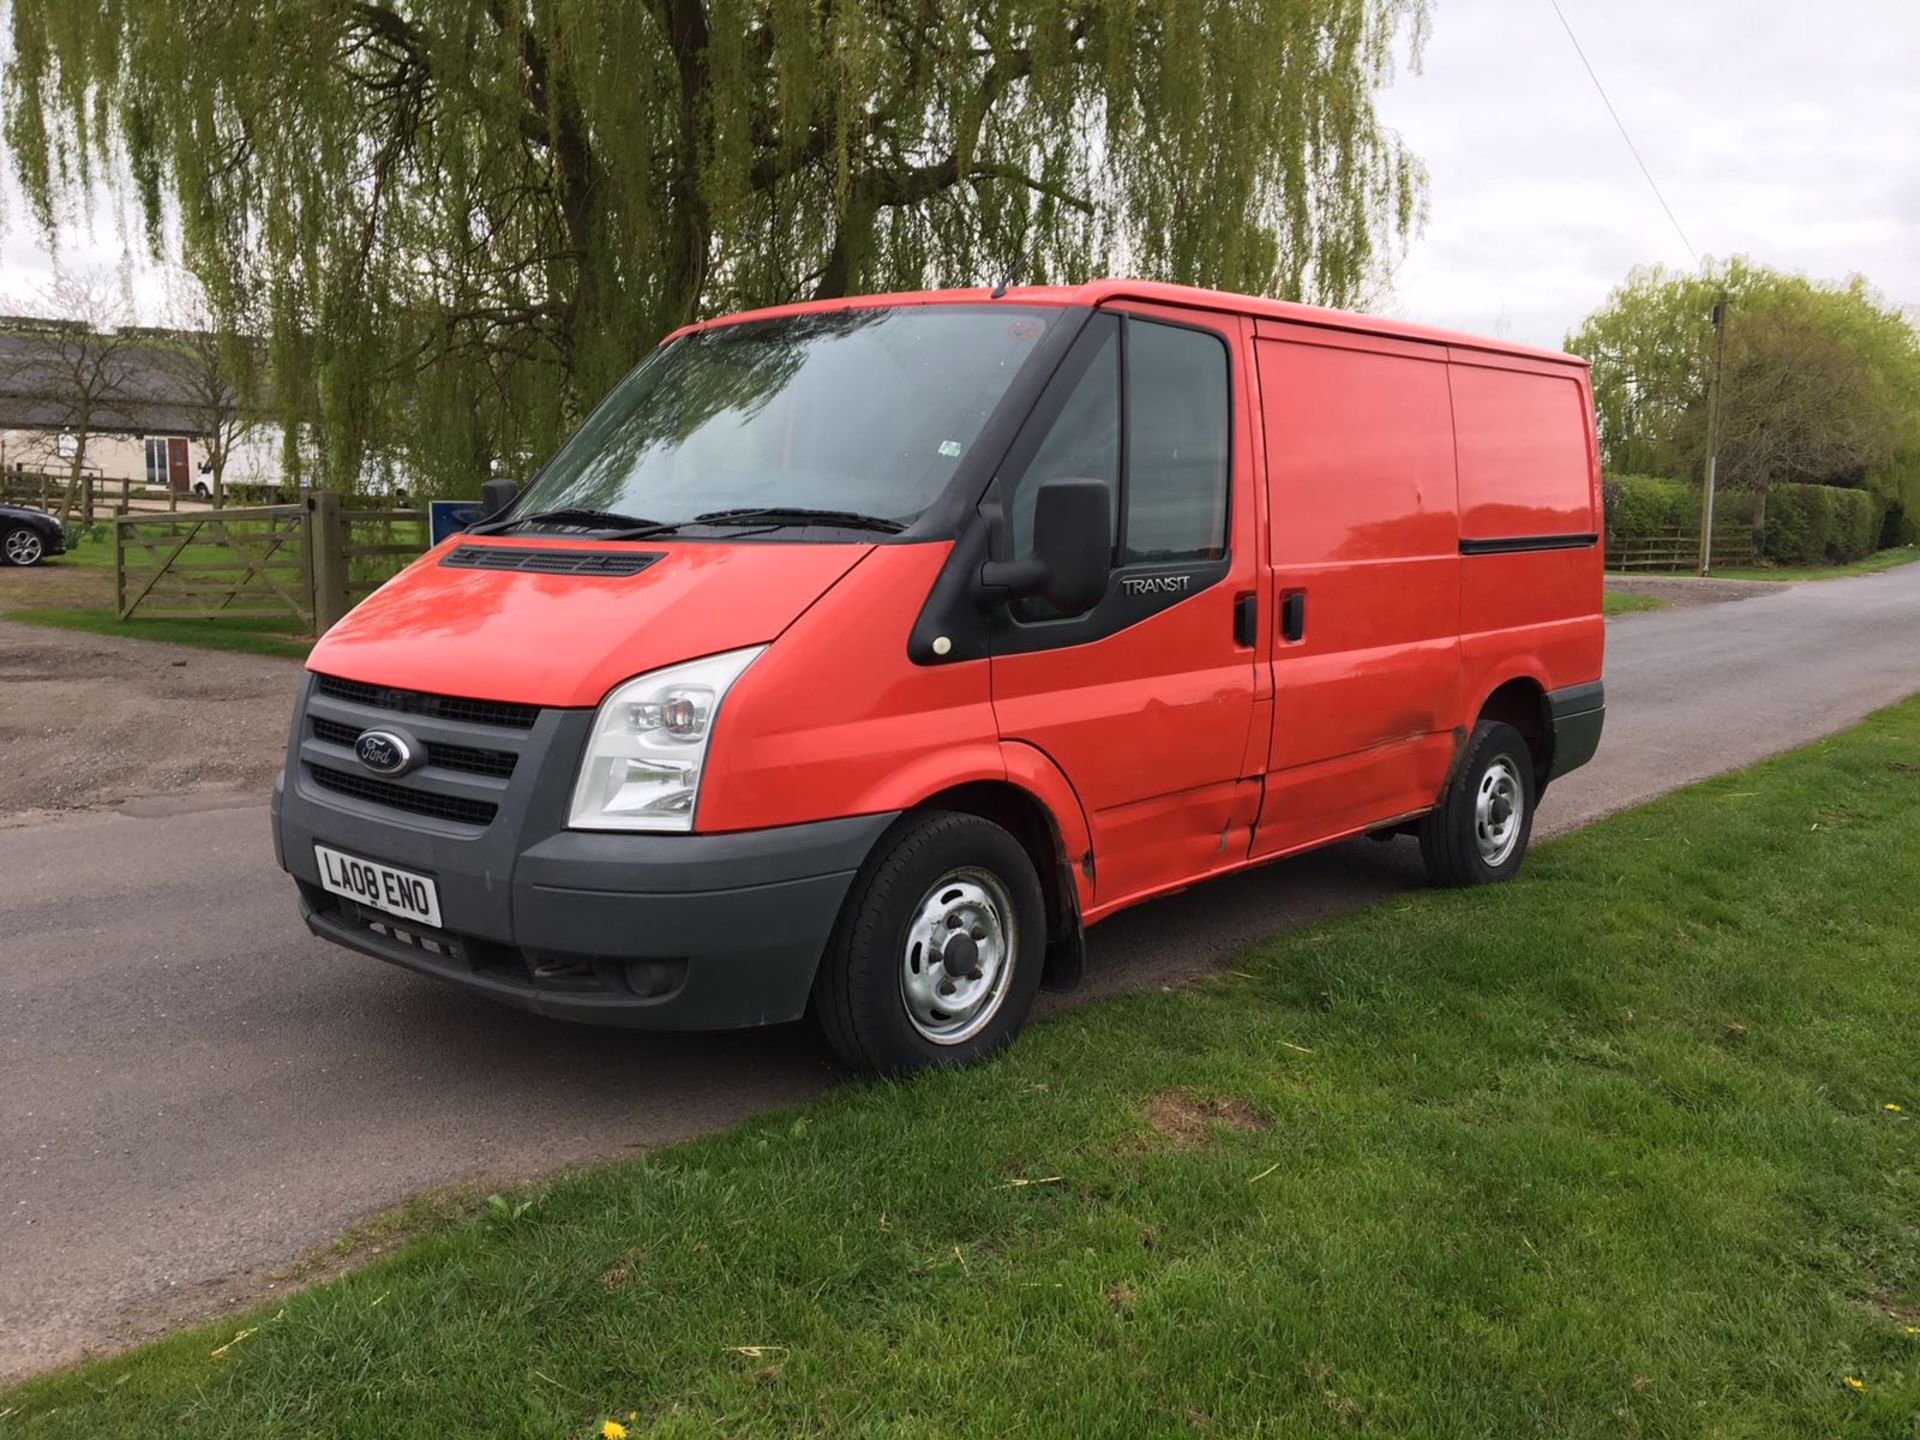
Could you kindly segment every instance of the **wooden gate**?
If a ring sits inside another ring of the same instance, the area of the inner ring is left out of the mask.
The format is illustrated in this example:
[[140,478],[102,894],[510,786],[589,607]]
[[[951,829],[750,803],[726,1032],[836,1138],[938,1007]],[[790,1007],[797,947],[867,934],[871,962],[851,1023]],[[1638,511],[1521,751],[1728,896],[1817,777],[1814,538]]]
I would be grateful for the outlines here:
[[306,506],[290,505],[127,516],[114,520],[116,603],[119,617],[246,618],[281,618],[310,629],[314,618],[311,558]]
[[428,514],[420,509],[347,510],[338,494],[316,490],[299,504],[126,515],[115,519],[115,591],[118,616],[285,619],[290,627],[321,635],[358,602],[428,548]]

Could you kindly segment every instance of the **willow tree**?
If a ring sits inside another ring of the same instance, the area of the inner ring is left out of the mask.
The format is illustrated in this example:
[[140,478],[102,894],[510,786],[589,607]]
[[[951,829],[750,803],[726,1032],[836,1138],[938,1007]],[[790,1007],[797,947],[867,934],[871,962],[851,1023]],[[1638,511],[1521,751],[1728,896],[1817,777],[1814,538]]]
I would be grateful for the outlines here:
[[262,303],[278,408],[323,438],[317,460],[335,482],[354,477],[372,454],[401,455],[425,481],[471,490],[477,471],[541,455],[647,346],[672,327],[720,309],[869,290],[1021,279],[1077,279],[1104,269],[1340,303],[1358,295],[1417,221],[1425,177],[1372,106],[1400,50],[1420,44],[1427,0],[970,0],[116,0],[12,0],[12,56],[4,80],[5,138],[38,221],[50,228],[62,198],[99,178],[128,177],[156,250],[173,236],[217,307]]

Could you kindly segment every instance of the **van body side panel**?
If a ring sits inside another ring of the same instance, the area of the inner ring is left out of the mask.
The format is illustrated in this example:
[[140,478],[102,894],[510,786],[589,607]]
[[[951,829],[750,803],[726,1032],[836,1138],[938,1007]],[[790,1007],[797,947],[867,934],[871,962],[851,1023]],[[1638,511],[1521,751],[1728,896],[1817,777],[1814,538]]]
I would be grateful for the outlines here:
[[1590,412],[1583,371],[1541,364],[1462,362],[1457,351],[1451,374],[1461,493],[1461,604],[1462,660],[1470,703],[1476,708],[1488,693],[1509,679],[1526,676],[1548,691],[1600,679],[1603,644],[1601,524],[1596,508]]
[[[1266,800],[1253,849],[1257,856],[1289,851],[1432,806],[1450,765],[1462,707],[1459,646],[1460,560],[1453,439],[1444,351],[1436,347],[1262,324],[1257,344],[1269,479],[1272,606],[1282,620],[1272,653],[1275,696]],[[1300,623],[1298,639],[1287,638],[1285,620],[1292,595]]]
[[908,655],[907,637],[926,594],[952,547],[948,542],[874,547],[863,562],[808,609],[734,684],[717,718],[696,820],[700,832],[733,831],[902,809],[947,786],[1005,777],[990,698],[987,660],[931,666],[915,665]]
[[[1089,920],[1139,898],[1245,862],[1260,795],[1258,778],[1243,775],[1255,690],[1256,649],[1235,643],[1236,597],[1256,589],[1256,508],[1251,495],[1253,434],[1241,374],[1249,362],[1241,318],[1129,305],[1129,313],[1210,330],[1227,346],[1231,411],[1226,574],[1222,579],[1104,637],[1050,648],[1000,651],[993,658],[993,703],[1002,736],[1035,746],[1059,766],[1084,804],[1092,832],[1095,900]],[[1144,574],[1174,574],[1193,567],[1169,561],[1145,568]],[[1126,584],[1131,572],[1123,566],[1112,580],[1116,589]]]

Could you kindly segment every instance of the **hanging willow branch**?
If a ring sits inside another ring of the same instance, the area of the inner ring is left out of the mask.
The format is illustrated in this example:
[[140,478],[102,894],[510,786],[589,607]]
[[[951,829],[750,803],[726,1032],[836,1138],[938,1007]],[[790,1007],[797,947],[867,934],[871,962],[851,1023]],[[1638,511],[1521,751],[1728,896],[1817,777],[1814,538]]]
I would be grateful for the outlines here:
[[155,249],[176,216],[186,258],[217,308],[266,314],[276,400],[288,422],[323,437],[316,463],[334,483],[352,483],[373,456],[403,459],[427,486],[469,491],[489,462],[537,457],[664,331],[708,312],[854,291],[992,282],[1014,269],[1037,281],[1119,272],[1339,303],[1354,300],[1418,222],[1425,176],[1372,108],[1400,44],[1418,53],[1426,0],[702,0],[120,0],[111,5],[14,0],[3,132],[20,181],[41,224],[92,178],[130,176]]

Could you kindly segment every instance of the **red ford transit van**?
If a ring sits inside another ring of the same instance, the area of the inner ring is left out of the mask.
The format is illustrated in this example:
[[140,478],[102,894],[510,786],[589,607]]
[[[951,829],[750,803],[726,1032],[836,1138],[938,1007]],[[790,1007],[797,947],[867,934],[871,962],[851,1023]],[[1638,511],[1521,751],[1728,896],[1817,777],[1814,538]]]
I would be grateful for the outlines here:
[[646,1027],[735,1027],[816,1015],[851,1060],[894,1072],[981,1056],[1017,1032],[1039,988],[1078,978],[1085,927],[1119,909],[1220,874],[1364,832],[1414,833],[1437,883],[1486,884],[1516,872],[1543,792],[1595,752],[1604,714],[1600,483],[1588,375],[1577,358],[1313,308],[1155,284],[1109,281],[1080,286],[876,297],[730,316],[674,334],[610,394],[505,512],[424,554],[313,648],[275,801],[276,849],[316,935],[551,1017]]

